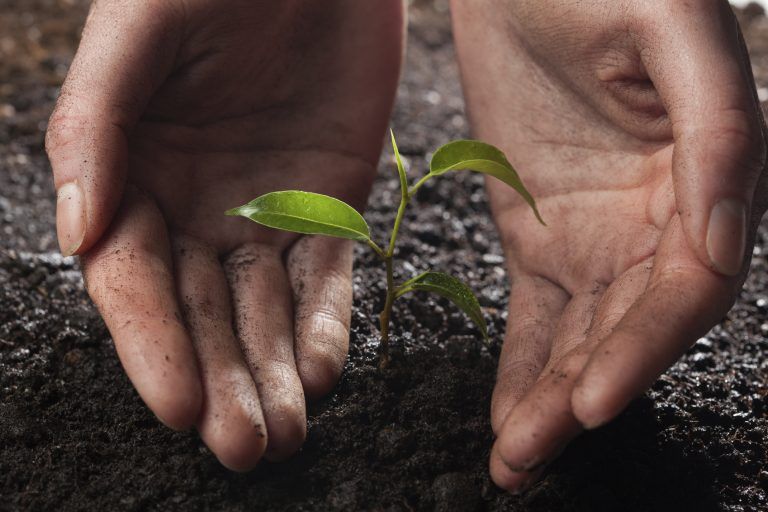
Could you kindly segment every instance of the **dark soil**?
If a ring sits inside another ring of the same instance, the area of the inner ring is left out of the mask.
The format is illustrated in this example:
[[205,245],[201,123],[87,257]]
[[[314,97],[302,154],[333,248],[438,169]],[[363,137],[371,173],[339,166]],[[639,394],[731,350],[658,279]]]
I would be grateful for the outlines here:
[[[394,362],[383,372],[375,366],[376,329],[373,320],[381,305],[382,289],[369,285],[383,278],[378,264],[364,249],[358,252],[351,354],[343,379],[331,397],[311,407],[308,440],[303,450],[286,464],[264,464],[249,474],[233,474],[222,467],[193,433],[175,433],[160,425],[140,401],[121,369],[109,334],[86,295],[76,261],[57,256],[53,225],[54,195],[42,144],[45,123],[70,59],[87,4],[84,0],[0,0],[0,369],[0,510],[529,510],[533,511],[768,510],[768,261],[768,229],[762,228],[746,287],[733,311],[616,421],[577,440],[528,494],[513,498],[492,485],[485,466],[492,437],[487,415],[505,317],[507,288],[499,244],[493,231],[480,179],[464,174],[423,188],[402,237],[403,275],[429,267],[466,276],[479,294],[490,324],[491,344],[487,347],[461,314],[441,300],[421,295],[398,304]],[[467,132],[444,4],[419,1],[412,9],[408,62],[393,121],[403,152],[416,170],[425,168],[427,150]],[[368,215],[378,237],[391,225],[398,183],[391,161],[384,158]],[[768,87],[768,20],[758,11],[744,21],[749,44],[754,48],[757,82]]]

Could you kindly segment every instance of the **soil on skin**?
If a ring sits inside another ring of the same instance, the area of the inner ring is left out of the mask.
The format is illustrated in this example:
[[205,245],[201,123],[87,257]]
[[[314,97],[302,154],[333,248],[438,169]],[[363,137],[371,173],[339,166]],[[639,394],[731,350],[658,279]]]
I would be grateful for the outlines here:
[[[308,439],[302,451],[285,464],[264,464],[249,474],[234,474],[222,468],[193,432],[175,433],[161,425],[141,402],[120,367],[108,333],[84,291],[76,260],[57,256],[54,233],[54,193],[42,147],[45,124],[72,55],[87,6],[84,0],[0,0],[0,510],[422,510],[639,511],[662,510],[764,510],[768,508],[768,292],[768,241],[765,227],[760,231],[750,279],[733,311],[616,421],[575,441],[530,492],[518,498],[497,490],[489,479],[486,461],[493,438],[489,423],[489,404],[506,313],[507,284],[499,244],[494,232],[480,179],[465,173],[424,187],[410,212],[400,247],[402,276],[430,267],[465,276],[478,293],[488,319],[492,342],[487,347],[465,317],[445,302],[429,296],[410,297],[397,306],[394,362],[384,372],[375,366],[377,327],[372,323],[382,303],[381,268],[366,250],[357,251],[351,354],[343,378],[331,397],[311,406]],[[467,133],[445,4],[418,1],[412,8],[408,61],[393,121],[403,151],[416,173],[424,170],[429,149]],[[399,185],[391,159],[385,156],[367,216],[377,236],[383,236],[391,224]],[[755,9],[742,20],[753,52],[758,83],[768,86],[768,20]]]

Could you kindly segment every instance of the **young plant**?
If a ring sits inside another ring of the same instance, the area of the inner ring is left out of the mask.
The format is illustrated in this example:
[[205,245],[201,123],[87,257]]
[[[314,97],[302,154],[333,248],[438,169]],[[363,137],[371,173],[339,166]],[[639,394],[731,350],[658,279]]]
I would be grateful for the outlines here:
[[393,276],[393,262],[398,234],[407,206],[416,193],[429,179],[455,170],[471,170],[496,177],[517,191],[532,209],[537,219],[544,225],[534,200],[503,153],[492,145],[472,140],[456,140],[440,147],[433,155],[428,173],[409,187],[406,172],[392,132],[391,139],[400,180],[401,198],[388,246],[384,249],[373,241],[366,221],[352,206],[332,197],[310,192],[290,190],[267,193],[240,207],[227,211],[227,215],[245,217],[264,226],[304,234],[332,236],[366,243],[379,257],[386,267],[386,296],[383,309],[380,314],[381,348],[382,363],[386,363],[388,356],[389,330],[393,303],[397,298],[414,291],[429,291],[450,300],[466,314],[479,328],[483,336],[487,339],[487,327],[478,301],[468,286],[455,277],[441,272],[427,271],[397,285]]

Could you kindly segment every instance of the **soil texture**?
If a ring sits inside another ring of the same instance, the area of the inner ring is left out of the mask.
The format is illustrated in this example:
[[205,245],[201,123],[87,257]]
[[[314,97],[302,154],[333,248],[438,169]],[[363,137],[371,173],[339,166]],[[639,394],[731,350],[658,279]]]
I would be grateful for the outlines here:
[[[489,323],[491,342],[486,345],[467,319],[446,301],[425,295],[411,296],[395,305],[394,360],[386,370],[376,368],[377,318],[383,296],[383,268],[364,247],[357,252],[351,353],[342,380],[329,398],[310,406],[308,441],[300,453],[284,464],[264,464],[248,474],[234,474],[221,466],[193,432],[175,433],[160,425],[138,397],[120,367],[109,333],[86,295],[76,260],[58,256],[54,231],[54,192],[42,144],[46,123],[73,52],[88,7],[85,0],[0,0],[0,510],[168,510],[287,511],[332,510],[544,511],[767,510],[768,501],[768,223],[760,230],[750,278],[732,312],[612,424],[578,438],[530,492],[516,498],[497,489],[488,478],[487,459],[493,438],[489,422],[489,405],[506,314],[507,283],[499,244],[490,217],[481,178],[464,173],[427,185],[420,191],[401,234],[399,274],[404,277],[429,268],[464,276],[478,294]],[[424,1],[412,4],[407,63],[392,121],[403,152],[415,174],[425,171],[429,151],[450,139],[468,136],[445,3]],[[367,216],[376,237],[382,239],[392,225],[399,183],[390,154],[384,155]],[[768,96],[768,36],[768,20],[758,8],[741,14],[762,97]]]

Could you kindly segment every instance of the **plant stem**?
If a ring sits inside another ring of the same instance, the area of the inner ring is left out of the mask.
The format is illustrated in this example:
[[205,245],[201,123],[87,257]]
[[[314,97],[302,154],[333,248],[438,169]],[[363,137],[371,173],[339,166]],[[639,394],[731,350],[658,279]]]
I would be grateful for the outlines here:
[[395,288],[394,284],[392,256],[387,256],[385,260],[387,289],[386,294],[385,304],[380,316],[381,344],[381,359],[380,364],[383,368],[388,364],[389,360],[388,350],[389,342],[389,327],[393,303],[395,298]]
[[394,226],[392,231],[389,246],[386,255],[390,259],[393,257],[395,248],[396,241],[399,230],[405,211],[406,206],[409,202],[410,197],[406,195],[402,195],[395,220]]
[[[409,203],[412,196],[407,188],[404,182],[401,185],[401,199],[396,216],[387,251],[383,255],[386,268],[386,274],[387,284],[385,304],[380,316],[381,344],[381,359],[380,363],[382,367],[386,366],[389,361],[388,351],[389,339],[389,327],[393,305],[397,291],[394,283],[393,266],[393,258],[395,250],[397,237],[404,215],[406,207]],[[423,183],[426,179],[422,178],[417,184]]]
[[369,239],[367,243],[382,260],[386,260],[386,254],[374,241]]
[[426,181],[432,177],[432,175],[428,173],[419,180],[409,189],[407,193],[408,199],[409,199],[415,195],[415,194],[418,190]]

